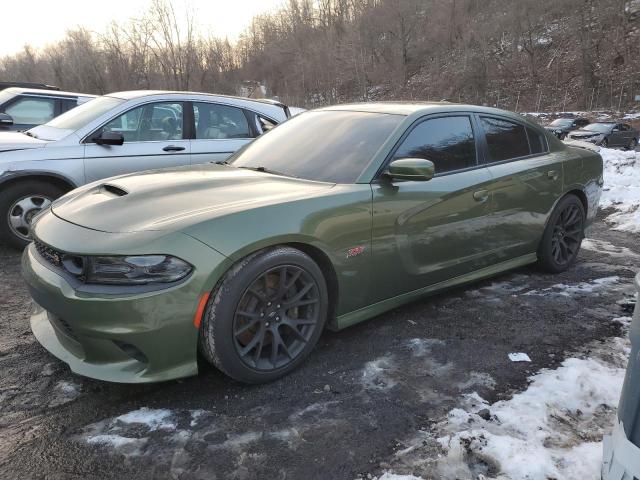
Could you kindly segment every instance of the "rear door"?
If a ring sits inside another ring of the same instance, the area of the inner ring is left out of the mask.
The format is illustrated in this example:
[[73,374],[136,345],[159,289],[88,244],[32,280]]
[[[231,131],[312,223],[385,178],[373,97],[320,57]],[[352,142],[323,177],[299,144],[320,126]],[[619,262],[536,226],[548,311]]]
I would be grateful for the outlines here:
[[376,278],[385,278],[387,281],[372,284],[372,301],[378,301],[420,288],[482,268],[492,262],[491,236],[487,221],[490,214],[490,190],[491,178],[488,169],[480,164],[475,139],[477,135],[470,113],[459,113],[437,116],[429,116],[413,125],[405,135],[388,161],[400,158],[426,158],[435,164],[435,177],[428,181],[390,181],[383,176],[373,183],[373,215],[372,246]]
[[191,160],[193,164],[225,161],[233,153],[251,141],[257,135],[256,126],[252,125],[250,116],[244,109],[229,105],[207,102],[193,102],[194,132],[191,141]]
[[[138,106],[112,119],[85,139],[85,173],[87,182],[122,174],[146,170],[186,165],[190,163],[190,141],[185,138],[184,102],[169,102],[153,102]],[[121,133],[125,140],[122,146],[97,145],[92,139],[103,131],[111,131]]]
[[562,193],[563,183],[563,171],[559,154],[549,153],[546,139],[541,131],[528,126],[513,119],[499,116],[477,115],[476,119],[482,132],[484,160],[493,180],[490,188],[492,201],[491,230],[491,244],[497,248],[498,260],[502,261],[536,252],[547,219],[556,201]]

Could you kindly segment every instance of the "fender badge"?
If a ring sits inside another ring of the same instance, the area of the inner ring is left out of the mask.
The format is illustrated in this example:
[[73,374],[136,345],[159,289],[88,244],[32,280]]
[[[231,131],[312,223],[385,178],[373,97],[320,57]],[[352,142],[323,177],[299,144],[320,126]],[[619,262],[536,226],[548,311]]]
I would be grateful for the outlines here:
[[356,246],[347,250],[346,257],[347,258],[351,258],[359,255],[365,251],[365,247],[363,246]]

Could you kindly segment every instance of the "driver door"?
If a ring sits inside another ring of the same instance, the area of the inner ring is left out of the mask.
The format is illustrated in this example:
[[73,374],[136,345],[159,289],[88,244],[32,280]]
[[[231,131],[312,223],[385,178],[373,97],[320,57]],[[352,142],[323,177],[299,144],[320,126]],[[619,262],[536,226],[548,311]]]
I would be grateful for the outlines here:
[[[84,158],[86,183],[107,177],[140,171],[186,165],[190,163],[190,141],[184,138],[185,127],[182,102],[156,102],[138,106],[116,117],[87,138]],[[121,133],[125,139],[123,145],[98,145],[91,139],[105,131]]]
[[406,158],[422,158],[433,161],[436,175],[430,181],[392,181],[382,177],[373,186],[373,230],[372,249],[376,274],[372,277],[386,280],[372,285],[372,301],[380,301],[480,269],[490,264],[495,253],[492,249],[490,226],[492,176],[478,159],[475,128],[472,117],[466,113],[428,118],[414,126],[397,148],[391,159]]

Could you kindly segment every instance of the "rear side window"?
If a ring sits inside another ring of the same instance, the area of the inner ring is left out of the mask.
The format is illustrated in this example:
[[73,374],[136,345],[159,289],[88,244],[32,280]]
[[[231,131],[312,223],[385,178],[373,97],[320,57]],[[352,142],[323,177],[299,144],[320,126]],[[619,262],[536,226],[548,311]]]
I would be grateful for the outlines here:
[[229,106],[210,103],[193,103],[196,132],[195,139],[240,139],[253,137],[247,118],[242,109]]
[[481,122],[485,135],[490,158],[491,162],[502,161],[525,156],[530,154],[528,139],[524,126],[510,121],[489,117],[481,117]]
[[424,121],[414,128],[401,144],[395,153],[393,159],[406,158],[420,158],[429,160],[434,163],[436,174],[469,168],[476,165],[476,151],[473,131],[469,116],[453,116],[436,118]]

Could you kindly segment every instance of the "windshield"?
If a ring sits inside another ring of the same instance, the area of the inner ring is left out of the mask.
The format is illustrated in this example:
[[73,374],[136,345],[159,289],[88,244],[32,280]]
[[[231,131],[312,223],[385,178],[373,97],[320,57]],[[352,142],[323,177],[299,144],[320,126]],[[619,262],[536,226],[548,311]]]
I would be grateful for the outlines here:
[[319,111],[303,113],[285,122],[257,139],[242,150],[236,153],[229,161],[235,167],[253,168],[305,179],[335,183],[353,183],[369,163],[374,155],[393,131],[405,117],[400,115],[344,111]]
[[75,131],[84,126],[125,101],[125,100],[113,97],[103,96],[91,100],[53,119],[45,125],[47,126],[62,129]]
[[584,127],[583,130],[586,130],[601,133],[608,133],[611,129],[613,126],[613,124],[603,123],[594,123]]
[[550,126],[556,126],[561,127],[568,126],[572,124],[572,120],[570,119],[557,119],[552,122],[551,122]]

